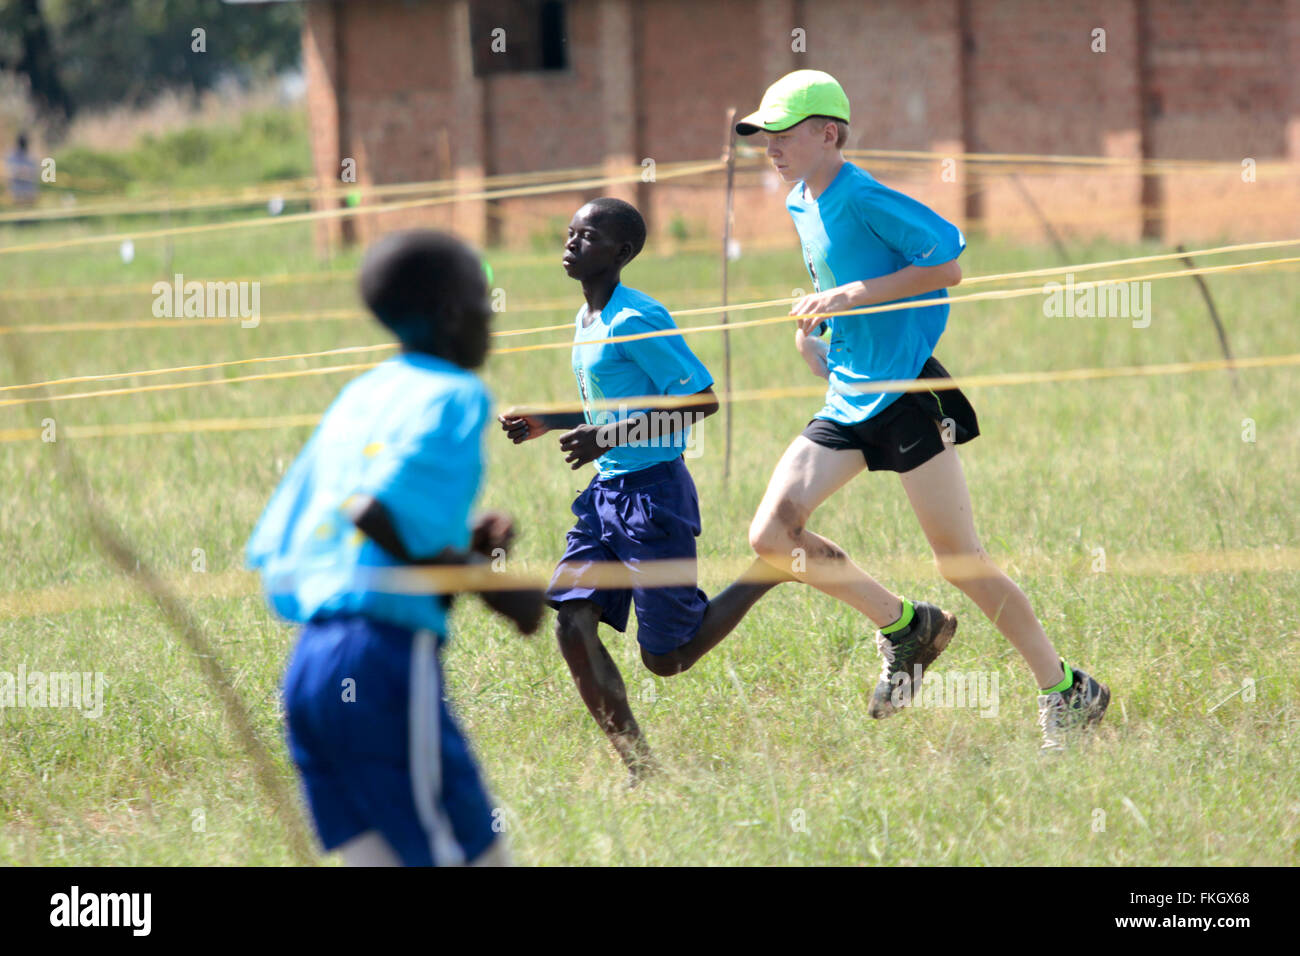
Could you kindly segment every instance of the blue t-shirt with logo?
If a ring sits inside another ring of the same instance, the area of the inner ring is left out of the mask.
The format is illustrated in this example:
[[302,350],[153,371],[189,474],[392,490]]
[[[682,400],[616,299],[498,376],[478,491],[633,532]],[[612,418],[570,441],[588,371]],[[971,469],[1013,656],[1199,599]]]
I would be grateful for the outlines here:
[[[806,266],[816,290],[823,291],[854,281],[869,281],[911,265],[936,266],[957,258],[965,248],[965,237],[959,229],[921,203],[876,181],[868,172],[846,161],[828,187],[814,201],[806,196],[802,180],[790,193],[786,203],[801,241]],[[825,405],[815,417],[845,424],[861,423],[882,411],[903,394],[869,391],[871,382],[915,379],[945,329],[949,306],[945,303],[861,316],[841,316],[828,319],[819,331],[831,330],[828,357],[829,384]],[[897,301],[947,298],[946,289]]]
[[[668,310],[650,296],[619,283],[603,309],[584,327],[588,307],[581,307],[576,316],[572,365],[588,424],[602,425],[626,418],[645,407],[592,408],[592,402],[653,395],[692,395],[713,385],[712,376],[679,335],[654,336],[625,342],[606,341],[616,337],[677,328]],[[627,474],[682,456],[689,440],[689,427],[671,433],[671,425],[682,420],[680,410],[662,409],[661,426],[648,431],[644,438],[610,449],[594,461],[601,479]]]
[[341,510],[352,495],[370,495],[382,503],[408,553],[415,558],[433,557],[447,548],[465,549],[469,542],[469,514],[480,487],[483,465],[481,434],[492,413],[489,392],[476,375],[447,361],[422,353],[404,353],[365,373],[344,387],[274,492],[246,547],[247,566],[260,571],[269,604],[285,620],[304,622],[342,614],[358,614],[414,630],[429,629],[445,638],[446,618],[443,602],[434,594],[386,594],[382,577],[400,562],[358,530]]

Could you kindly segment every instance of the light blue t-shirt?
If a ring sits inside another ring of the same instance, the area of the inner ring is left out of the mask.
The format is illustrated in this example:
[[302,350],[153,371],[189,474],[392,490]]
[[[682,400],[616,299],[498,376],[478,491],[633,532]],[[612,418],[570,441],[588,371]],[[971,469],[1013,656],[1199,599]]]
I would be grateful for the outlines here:
[[247,566],[260,570],[269,604],[282,617],[299,623],[340,614],[359,614],[415,630],[427,628],[446,637],[445,609],[437,595],[401,595],[375,590],[385,570],[401,563],[360,532],[340,510],[350,495],[366,494],[382,502],[410,556],[429,558],[448,548],[468,547],[470,511],[478,492],[483,469],[481,433],[491,413],[490,393],[476,375],[447,361],[422,353],[404,353],[365,373],[344,387],[272,496],[246,547]]
[[[692,395],[713,385],[712,376],[679,335],[657,336],[625,342],[606,342],[613,337],[677,328],[667,309],[646,294],[619,283],[602,311],[584,328],[587,306],[580,307],[576,317],[572,365],[588,424],[602,425],[626,418],[644,407],[592,409],[592,402],[651,395]],[[671,461],[683,454],[689,439],[689,427],[670,434],[668,427],[660,427],[639,440],[609,450],[594,461],[600,477],[605,478],[631,473],[661,462]],[[664,409],[665,416],[682,416],[680,410]],[[672,425],[673,417],[660,419]]]
[[[957,258],[965,248],[965,237],[959,229],[921,203],[879,183],[868,172],[847,161],[816,201],[806,197],[802,180],[789,194],[786,204],[801,240],[805,262],[816,290],[825,291],[848,282],[869,280],[898,271],[908,265],[936,266]],[[829,318],[818,332],[831,331],[828,356],[829,382],[825,406],[815,417],[847,424],[860,423],[884,410],[903,394],[872,392],[861,388],[873,382],[915,379],[945,329],[949,306],[944,304],[859,316]],[[947,298],[946,288],[901,300]]]

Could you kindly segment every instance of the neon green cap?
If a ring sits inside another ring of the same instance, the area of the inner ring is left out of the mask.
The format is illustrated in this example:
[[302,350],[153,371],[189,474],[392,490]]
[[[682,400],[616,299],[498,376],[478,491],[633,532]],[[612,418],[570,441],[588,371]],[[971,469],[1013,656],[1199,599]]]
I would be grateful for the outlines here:
[[849,101],[840,84],[829,74],[815,70],[798,70],[784,76],[769,87],[763,96],[759,109],[736,123],[736,133],[746,136],[762,131],[781,132],[812,116],[826,116],[848,122],[850,115]]

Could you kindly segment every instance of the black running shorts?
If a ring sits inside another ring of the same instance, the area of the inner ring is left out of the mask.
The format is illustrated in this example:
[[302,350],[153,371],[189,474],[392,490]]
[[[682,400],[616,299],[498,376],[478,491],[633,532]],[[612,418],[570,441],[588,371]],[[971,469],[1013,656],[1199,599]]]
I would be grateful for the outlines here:
[[[831,449],[857,449],[864,455],[869,470],[908,472],[945,450],[945,438],[956,444],[966,443],[980,434],[976,414],[965,395],[960,390],[951,388],[904,393],[880,413],[862,422],[847,425],[824,419],[813,419],[802,433],[810,441]],[[926,362],[917,378],[952,378],[945,369],[932,355]]]

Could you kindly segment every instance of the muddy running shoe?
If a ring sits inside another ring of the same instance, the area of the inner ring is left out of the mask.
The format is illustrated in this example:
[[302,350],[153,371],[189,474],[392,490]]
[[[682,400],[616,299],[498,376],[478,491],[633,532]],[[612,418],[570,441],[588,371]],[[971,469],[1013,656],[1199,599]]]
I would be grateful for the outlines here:
[[1064,751],[1072,740],[1101,722],[1110,701],[1110,689],[1081,670],[1072,667],[1073,682],[1069,688],[1060,692],[1040,694],[1038,698],[1038,721],[1043,733],[1042,753],[1058,753]]
[[867,712],[872,718],[881,719],[890,716],[913,701],[919,693],[925,671],[946,647],[955,633],[957,622],[955,615],[923,602],[913,604],[914,618],[905,630],[888,635],[876,632],[876,645],[883,659],[881,674]]

